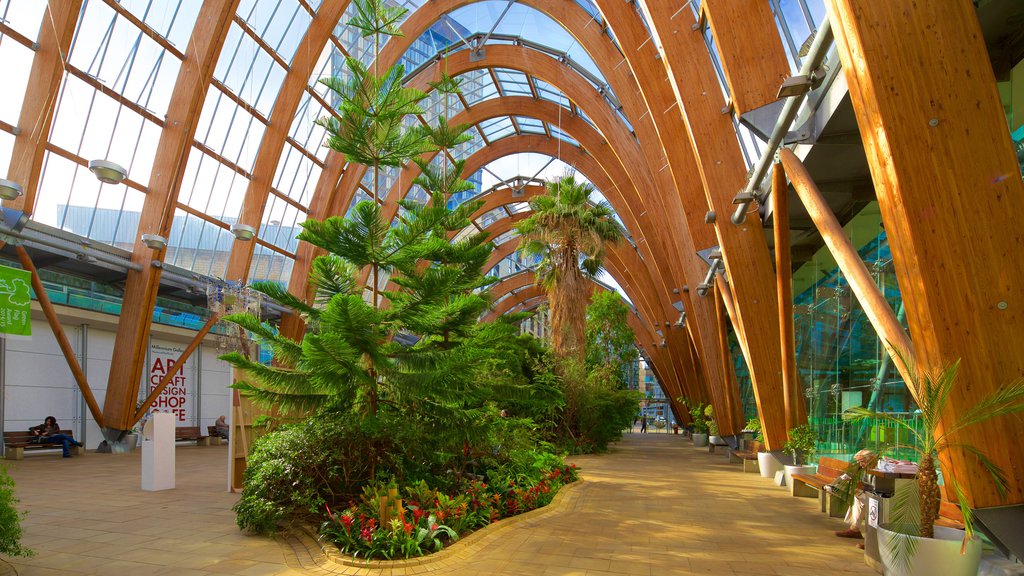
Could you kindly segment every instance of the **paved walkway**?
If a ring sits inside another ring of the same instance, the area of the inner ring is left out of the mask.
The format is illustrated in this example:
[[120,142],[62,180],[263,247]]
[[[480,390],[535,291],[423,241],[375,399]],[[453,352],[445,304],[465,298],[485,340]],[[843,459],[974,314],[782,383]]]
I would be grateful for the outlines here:
[[[785,490],[754,474],[744,474],[723,456],[696,449],[680,436],[629,434],[609,455],[577,457],[585,481],[558,499],[554,508],[502,527],[502,522],[451,548],[443,561],[387,572],[393,576],[424,573],[463,575],[575,575],[580,576],[694,574],[734,575],[757,574],[871,574],[854,542],[831,535],[843,524],[818,512],[816,500],[791,498]],[[10,560],[22,576],[79,575],[236,575],[380,574],[385,572],[339,565],[304,547],[301,540],[276,541],[239,533],[230,508],[238,497],[225,491],[227,448],[223,447],[180,447],[177,452],[177,490],[152,493],[139,491],[139,455],[99,455],[62,459],[57,455],[33,455],[20,462],[7,462],[27,516],[24,543],[38,552],[35,558]]]

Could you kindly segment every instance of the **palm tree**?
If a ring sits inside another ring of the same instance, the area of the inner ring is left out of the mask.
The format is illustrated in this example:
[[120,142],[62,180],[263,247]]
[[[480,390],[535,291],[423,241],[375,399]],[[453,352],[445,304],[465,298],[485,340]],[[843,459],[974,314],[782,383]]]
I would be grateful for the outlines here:
[[[897,349],[898,360],[908,369],[908,385],[918,392],[918,407],[920,411],[920,428],[916,427],[911,421],[863,407],[851,408],[843,416],[846,421],[882,421],[891,426],[905,430],[911,439],[910,447],[918,454],[918,468],[916,489],[897,493],[890,524],[904,530],[918,529],[917,535],[923,538],[934,538],[934,523],[938,518],[941,498],[937,474],[936,463],[941,454],[951,449],[956,449],[975,457],[985,472],[992,480],[1000,495],[1006,495],[1006,474],[978,447],[962,442],[960,435],[963,430],[997,417],[1024,411],[1024,379],[1019,379],[982,398],[960,413],[954,414],[946,408],[957,377],[959,360],[934,373],[920,374],[902,353]],[[974,533],[973,516],[965,494],[952,474],[945,474],[945,480],[949,494],[955,495],[962,510],[965,530],[964,549]],[[898,532],[894,547],[897,561],[908,565],[916,548],[916,540]]]
[[600,271],[604,255],[605,244],[617,242],[624,237],[624,228],[613,217],[613,211],[607,203],[593,204],[588,199],[594,188],[589,183],[577,182],[572,174],[568,174],[547,184],[547,194],[536,197],[529,203],[534,213],[517,226],[518,233],[522,236],[521,249],[525,255],[541,257],[537,269],[538,283],[546,289],[550,306],[551,344],[557,358],[583,360],[586,342],[585,333],[586,305],[589,292],[585,282]]

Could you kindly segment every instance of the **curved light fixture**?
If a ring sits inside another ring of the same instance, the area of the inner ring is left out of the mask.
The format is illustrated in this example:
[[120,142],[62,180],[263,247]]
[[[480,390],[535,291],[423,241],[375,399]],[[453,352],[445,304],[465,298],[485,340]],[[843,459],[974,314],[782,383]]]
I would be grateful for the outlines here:
[[141,238],[144,244],[148,247],[154,250],[160,250],[166,247],[167,239],[157,234],[143,234]]
[[127,173],[126,169],[116,163],[105,160],[90,160],[88,167],[101,182],[109,184],[119,184],[127,177]]
[[0,179],[0,198],[13,201],[20,197],[23,193],[22,186],[16,182],[4,179]]
[[233,235],[240,241],[249,241],[253,239],[256,233],[256,229],[254,227],[244,224],[236,223],[231,225],[230,230]]

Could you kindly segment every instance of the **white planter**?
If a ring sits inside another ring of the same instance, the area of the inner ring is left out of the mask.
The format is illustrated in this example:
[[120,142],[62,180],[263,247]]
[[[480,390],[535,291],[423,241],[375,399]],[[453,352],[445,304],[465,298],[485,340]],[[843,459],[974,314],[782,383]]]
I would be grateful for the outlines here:
[[719,444],[724,442],[721,442],[721,437],[716,435],[712,435],[710,436],[709,437],[709,443],[715,444]]
[[900,545],[893,541],[893,532],[886,529],[887,525],[883,524],[878,529],[877,533],[879,552],[887,576],[920,576],[941,574],[945,576],[975,576],[978,572],[981,556],[981,541],[976,537],[968,543],[966,554],[961,555],[960,550],[964,535],[962,530],[938,526],[934,527],[935,538],[930,539],[913,536],[906,536],[916,541],[916,549],[908,564],[895,561],[893,544]]
[[692,435],[693,445],[696,447],[706,447],[708,444],[708,434],[700,434],[694,433]]
[[759,452],[758,457],[759,471],[761,476],[767,478],[774,478],[776,472],[784,470],[784,466],[786,461],[784,455],[778,453],[766,452]]
[[792,486],[792,474],[810,474],[812,475],[816,473],[816,465],[804,465],[800,466],[790,465],[785,465],[784,468],[785,472],[784,472],[786,484],[784,484],[788,487]]

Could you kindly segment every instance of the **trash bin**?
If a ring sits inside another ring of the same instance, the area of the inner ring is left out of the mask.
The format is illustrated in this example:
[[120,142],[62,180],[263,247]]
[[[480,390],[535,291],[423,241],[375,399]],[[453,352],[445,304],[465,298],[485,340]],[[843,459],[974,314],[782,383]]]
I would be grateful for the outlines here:
[[879,524],[886,522],[891,498],[872,491],[864,491],[867,498],[867,505],[864,536],[864,559],[866,564],[880,573],[884,572],[881,560],[877,538]]

